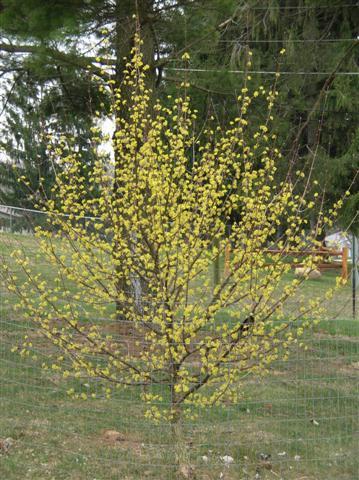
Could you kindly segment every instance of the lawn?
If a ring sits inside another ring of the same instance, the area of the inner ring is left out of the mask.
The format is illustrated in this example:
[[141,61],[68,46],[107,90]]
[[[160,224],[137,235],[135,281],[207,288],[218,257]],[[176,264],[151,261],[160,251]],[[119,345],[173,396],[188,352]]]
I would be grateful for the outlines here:
[[[273,364],[268,376],[261,378],[249,376],[242,380],[243,395],[239,404],[198,411],[198,419],[185,425],[186,450],[198,479],[209,480],[267,479],[300,480],[353,480],[359,477],[358,441],[359,371],[359,320],[350,319],[350,286],[341,288],[327,306],[329,311],[319,324],[304,337],[307,350],[294,346],[289,361]],[[26,322],[14,312],[12,300],[5,304],[7,294],[2,286],[0,302],[0,439],[12,438],[10,447],[0,449],[0,478],[6,480],[30,479],[37,480],[108,480],[173,479],[171,467],[175,459],[168,425],[150,423],[145,419],[137,390],[118,392],[109,400],[71,400],[65,392],[74,380],[64,381],[57,373],[43,371],[40,366],[47,350],[39,348],[38,360],[23,358],[10,351],[27,328]],[[308,280],[303,291],[305,295],[323,293],[336,279],[333,271],[316,280]],[[31,238],[18,237],[29,248],[33,247]],[[120,432],[116,439],[109,438],[108,429]],[[3,241],[0,245],[3,253],[8,248]],[[80,386],[86,392],[86,382]],[[295,308],[295,300],[290,307]]]

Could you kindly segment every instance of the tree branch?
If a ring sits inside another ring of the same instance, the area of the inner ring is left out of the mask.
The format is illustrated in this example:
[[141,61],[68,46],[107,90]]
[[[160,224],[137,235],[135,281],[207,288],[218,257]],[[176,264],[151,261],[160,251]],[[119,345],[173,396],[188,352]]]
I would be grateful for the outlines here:
[[[91,57],[79,56],[59,51],[59,50],[47,47],[35,45],[16,45],[4,43],[0,43],[0,51],[16,54],[23,54],[44,55],[52,59],[62,63],[74,66],[93,73],[102,78],[109,78],[108,74],[104,73],[102,69],[93,64],[96,62],[96,57]],[[101,63],[108,65],[114,65],[113,60],[101,59]]]

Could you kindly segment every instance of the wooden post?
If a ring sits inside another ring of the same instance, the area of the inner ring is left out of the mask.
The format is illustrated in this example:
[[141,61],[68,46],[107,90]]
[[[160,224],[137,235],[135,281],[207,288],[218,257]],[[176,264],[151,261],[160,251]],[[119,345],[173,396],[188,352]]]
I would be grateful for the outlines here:
[[[213,269],[213,286],[214,288],[219,285],[220,281],[220,259],[219,252],[218,252],[214,260]],[[218,250],[219,248],[219,244],[218,240],[216,240],[215,245]]]
[[342,273],[341,277],[343,281],[347,281],[348,277],[348,247],[343,247],[342,252]]
[[357,270],[357,263],[356,252],[357,254],[356,237],[354,233],[352,235],[352,290],[352,311],[353,319],[356,319],[356,300],[357,280],[358,273]]
[[226,277],[229,275],[230,271],[230,260],[231,246],[229,241],[228,241],[225,248],[225,252],[224,269],[224,276]]

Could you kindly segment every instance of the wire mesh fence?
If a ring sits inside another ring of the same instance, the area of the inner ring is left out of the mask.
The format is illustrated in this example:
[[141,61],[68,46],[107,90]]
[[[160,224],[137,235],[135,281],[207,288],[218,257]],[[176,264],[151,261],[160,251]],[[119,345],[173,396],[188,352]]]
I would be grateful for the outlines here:
[[[56,369],[42,367],[52,353],[51,347],[38,333],[32,321],[16,308],[16,298],[8,292],[3,281],[1,285],[0,308],[0,478],[11,480],[20,478],[37,479],[158,479],[185,478],[234,480],[239,479],[359,479],[358,445],[359,441],[359,319],[352,316],[352,289],[350,283],[339,288],[333,299],[326,301],[326,310],[319,322],[304,334],[302,345],[293,343],[288,359],[274,362],[266,375],[244,375],[240,382],[240,397],[238,401],[210,407],[195,407],[192,415],[183,421],[183,459],[179,463],[173,440],[171,424],[146,418],[140,390],[135,388],[119,389],[108,398],[98,385],[99,394],[91,398],[90,390],[97,389],[84,378],[66,378]],[[1,221],[0,248],[3,261],[10,261],[11,250],[21,247],[29,257],[35,258],[39,244],[33,234],[35,225],[46,227],[46,215],[33,211],[7,208],[0,210]],[[313,291],[324,297],[327,287],[335,282],[338,272],[324,272],[320,278],[305,281],[304,293],[309,299]],[[50,284],[53,280],[50,266],[45,258],[36,265]],[[29,353],[21,355],[21,346],[26,335],[32,338]],[[80,398],[74,398],[68,394],[75,381]],[[98,319],[110,330],[117,327],[105,318]],[[294,311],[297,306],[294,298],[288,308]]]

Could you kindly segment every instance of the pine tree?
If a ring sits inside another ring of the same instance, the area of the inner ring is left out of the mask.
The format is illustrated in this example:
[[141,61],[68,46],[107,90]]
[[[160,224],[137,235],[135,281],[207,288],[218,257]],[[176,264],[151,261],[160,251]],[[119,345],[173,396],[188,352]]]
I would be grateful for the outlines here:
[[[6,118],[1,133],[1,151],[7,156],[0,162],[0,201],[7,205],[27,207],[32,207],[35,201],[34,191],[48,196],[54,177],[54,172],[46,150],[46,140],[43,136],[45,119],[41,118],[41,113],[36,106],[37,88],[28,82],[21,85],[12,96],[11,106],[7,111]],[[29,184],[26,188],[20,180],[22,176],[27,177]]]
[[[276,129],[293,171],[301,170],[314,181],[318,179],[328,198],[328,206],[333,196],[344,193],[350,186],[358,167],[357,140],[358,76],[339,74],[348,71],[357,72],[356,42],[359,8],[345,0],[338,0],[333,5],[324,0],[293,1],[221,0],[164,0],[160,2],[153,0],[90,0],[57,0],[50,3],[43,0],[3,0],[0,21],[2,32],[3,71],[20,78],[25,73],[60,86],[61,96],[71,100],[67,107],[74,112],[84,110],[84,115],[92,115],[103,101],[93,89],[96,78],[107,77],[109,72],[117,85],[121,83],[124,57],[128,56],[136,29],[140,28],[144,44],[144,60],[150,67],[149,82],[156,96],[174,95],[182,81],[190,81],[189,91],[198,114],[197,127],[199,131],[211,116],[216,117],[224,127],[236,108],[234,100],[243,86],[244,76],[240,73],[229,73],[229,70],[246,70],[250,52],[253,52],[252,85],[279,83],[280,99]],[[277,68],[278,51],[286,49],[285,61],[281,63],[282,77],[278,80],[274,75],[253,73],[259,71],[274,72]],[[359,207],[353,197],[343,210],[343,220]],[[253,129],[263,120],[262,108],[258,108],[251,118]],[[191,59],[188,63],[181,60],[183,51],[189,51]],[[107,66],[106,72],[100,68],[99,57]],[[352,193],[358,190],[357,184],[351,187]],[[181,71],[185,66],[191,70]]]
[[[59,167],[49,156],[47,134],[53,130],[54,125],[62,130],[58,134],[58,139],[65,134],[71,134],[76,137],[77,144],[82,153],[84,166],[92,163],[94,158],[89,136],[92,120],[89,115],[85,115],[80,103],[81,96],[70,99],[62,94],[57,85],[39,84],[29,77],[24,79],[14,90],[8,93],[11,97],[0,132],[1,136],[0,146],[2,154],[0,162],[0,200],[3,204],[31,208],[42,198],[49,198],[54,179]],[[29,183],[25,188],[19,177],[26,177]],[[78,106],[74,112],[74,102],[78,102]]]
[[[343,0],[331,3],[323,0],[267,2],[250,1],[238,2],[238,7],[221,41],[239,67],[250,49],[253,53],[253,71],[275,72],[278,68],[283,72],[279,80],[280,103],[276,124],[280,141],[285,147],[286,157],[292,168],[293,181],[303,190],[308,180],[311,187],[318,180],[326,197],[324,207],[330,208],[330,202],[350,189],[352,196],[345,204],[341,215],[342,225],[355,230],[359,228],[358,217],[354,217],[359,208],[359,184],[357,175],[359,170],[358,131],[358,96],[359,82],[357,26],[359,21],[359,6]],[[275,80],[275,76],[253,73],[253,84],[269,84]],[[277,66],[278,51],[285,49],[286,53],[281,64]],[[299,182],[295,173],[298,169],[305,174],[304,182]],[[344,72],[355,72],[348,75]]]
[[[0,48],[2,54],[1,67],[9,94],[6,99],[8,109],[12,108],[15,92],[19,87],[19,96],[24,76],[52,91],[48,96],[51,104],[56,106],[56,114],[65,117],[68,126],[73,115],[73,130],[81,115],[87,124],[97,110],[102,110],[109,100],[98,93],[97,82],[110,79],[117,87],[122,83],[125,57],[129,56],[136,30],[140,29],[144,44],[144,60],[150,67],[148,81],[156,96],[170,92],[169,75],[163,73],[163,68],[174,58],[180,57],[187,46],[186,33],[182,28],[184,19],[195,13],[197,18],[206,19],[206,14],[201,8],[203,0],[184,0],[159,2],[152,0],[119,0],[115,1],[105,0],[79,1],[59,0],[52,2],[37,0],[26,2],[19,0],[2,0],[0,12],[1,35]],[[193,45],[203,36],[206,40],[217,37],[216,27],[222,17],[229,14],[232,2],[216,11],[220,1],[212,0],[214,13],[209,20],[205,20],[202,29],[192,30],[195,34],[191,41]],[[14,155],[14,150],[7,144],[8,153]],[[3,171],[2,181],[6,180],[8,173]],[[13,189],[13,185],[6,185],[5,190]],[[33,157],[30,150],[26,154],[29,159]],[[54,113],[49,107],[48,117]],[[16,100],[13,108],[17,109]]]

